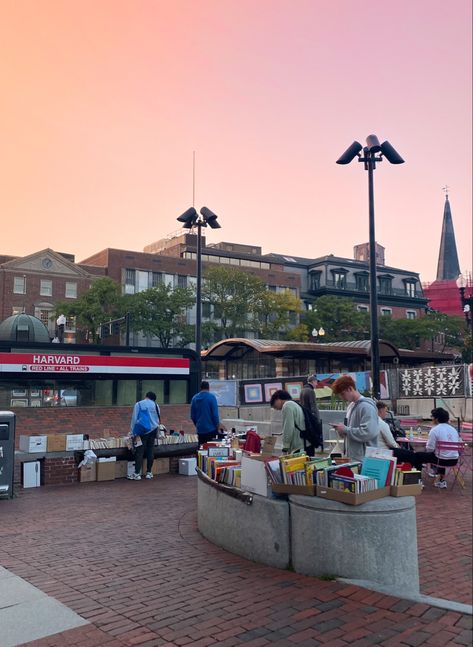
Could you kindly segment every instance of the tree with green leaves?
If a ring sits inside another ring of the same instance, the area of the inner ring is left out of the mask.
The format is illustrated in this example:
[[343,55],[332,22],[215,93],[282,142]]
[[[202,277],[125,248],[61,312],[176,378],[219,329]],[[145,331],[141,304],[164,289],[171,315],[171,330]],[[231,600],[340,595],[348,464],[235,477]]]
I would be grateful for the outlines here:
[[55,309],[56,315],[63,314],[67,317],[75,317],[76,321],[76,327],[79,334],[85,336],[91,336],[93,343],[99,343],[99,328],[101,324],[108,320],[122,316],[124,313],[120,287],[115,281],[108,277],[100,277],[93,282],[91,288],[76,300],[73,302],[61,302],[56,304]]
[[323,328],[325,334],[321,340],[325,342],[346,341],[351,341],[364,339],[368,339],[370,326],[369,321],[369,316],[367,313],[359,312],[353,300],[343,297],[330,296],[326,295],[314,300],[313,309],[305,312],[302,317],[302,322],[305,326],[307,331],[307,336],[310,336],[312,329],[318,329]]
[[221,334],[223,338],[237,337],[249,330],[256,330],[259,326],[259,322],[255,321],[256,313],[266,290],[266,286],[262,280],[251,274],[230,266],[215,266],[207,269],[204,274],[204,280],[202,290],[202,301],[209,304],[213,311],[213,319],[219,322]]
[[287,339],[291,330],[298,325],[299,316],[302,310],[301,302],[299,298],[288,290],[277,292],[269,290],[265,290],[259,297],[254,309],[255,321],[258,326],[257,331],[261,338],[266,339]]
[[148,289],[131,296],[125,297],[127,308],[131,315],[131,330],[142,333],[146,336],[155,337],[159,340],[161,347],[168,348],[174,345],[183,346],[193,341],[193,326],[188,325],[186,319],[186,310],[192,306],[195,299],[193,290],[189,288],[173,288],[169,285],[159,284],[158,286]]

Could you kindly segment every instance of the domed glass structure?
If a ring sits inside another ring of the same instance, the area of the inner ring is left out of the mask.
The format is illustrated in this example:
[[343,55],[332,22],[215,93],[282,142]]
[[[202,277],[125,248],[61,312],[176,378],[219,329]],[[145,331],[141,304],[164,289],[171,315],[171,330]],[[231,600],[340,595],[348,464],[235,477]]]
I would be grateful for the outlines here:
[[18,314],[9,317],[0,323],[0,341],[49,342],[50,338],[48,330],[41,320],[34,316],[25,314]]

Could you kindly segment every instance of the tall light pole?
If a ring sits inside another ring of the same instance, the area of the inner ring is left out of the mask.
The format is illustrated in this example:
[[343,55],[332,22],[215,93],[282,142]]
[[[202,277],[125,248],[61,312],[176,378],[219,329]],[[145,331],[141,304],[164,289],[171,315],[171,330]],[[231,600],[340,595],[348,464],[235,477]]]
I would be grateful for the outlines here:
[[201,367],[202,313],[202,299],[201,295],[202,283],[202,227],[220,228],[221,227],[217,220],[217,215],[206,207],[202,207],[199,215],[194,207],[191,207],[177,218],[178,221],[183,223],[183,229],[188,229],[197,228],[197,270],[196,293],[196,316],[195,339],[195,348],[197,356],[197,382],[200,386],[202,372]]
[[378,318],[377,289],[376,260],[375,218],[374,209],[374,171],[376,167],[376,162],[381,162],[384,156],[392,164],[401,164],[405,162],[387,140],[381,144],[376,135],[369,135],[366,139],[366,145],[364,149],[359,142],[355,141],[343,154],[337,161],[337,164],[347,165],[357,156],[359,162],[364,162],[364,167],[368,172],[369,225],[369,260],[370,294],[371,345],[372,396],[376,398],[380,398],[380,368],[379,345]]

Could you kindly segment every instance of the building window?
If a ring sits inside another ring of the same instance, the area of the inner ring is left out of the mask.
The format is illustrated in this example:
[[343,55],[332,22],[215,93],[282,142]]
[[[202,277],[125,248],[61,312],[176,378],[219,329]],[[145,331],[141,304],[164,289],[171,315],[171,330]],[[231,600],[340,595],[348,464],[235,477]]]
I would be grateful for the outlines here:
[[77,298],[77,283],[70,282],[66,282],[65,287],[65,297],[68,298]]
[[178,279],[177,284],[178,284],[178,288],[187,288],[187,276],[185,275],[178,275]]
[[416,319],[417,315],[417,312],[412,310],[407,310],[406,313],[406,318],[411,320]]
[[50,310],[44,309],[40,309],[39,312],[39,318],[45,326],[45,327],[49,329],[49,325],[50,323],[49,319],[51,312]]
[[381,308],[381,315],[384,316],[392,316],[392,309],[390,308]]
[[24,276],[19,277],[17,276],[18,277],[14,277],[14,283],[13,292],[16,294],[26,294],[26,277]]
[[74,316],[67,316],[66,319],[65,329],[66,331],[75,332],[76,330],[76,317]]
[[362,274],[357,274],[356,277],[356,290],[359,291],[367,292],[369,288],[369,286],[368,275]]
[[137,292],[141,292],[147,290],[149,287],[150,276],[149,275],[150,273],[146,271],[137,271]]
[[358,312],[367,313],[369,312],[369,306],[365,305],[357,305],[357,310]]
[[152,272],[152,286],[153,288],[158,286],[162,284],[163,282],[163,277],[162,273],[158,272]]
[[321,272],[311,272],[310,275],[310,289],[311,291],[315,291],[320,289],[320,282]]
[[203,302],[202,305],[202,317],[205,318],[210,318],[211,316],[211,304],[208,302]]
[[43,296],[52,296],[52,281],[50,280],[41,280],[40,283],[40,295]]
[[382,294],[391,294],[392,292],[392,278],[390,277],[379,277],[379,292]]
[[12,315],[17,315],[23,313],[23,307],[19,306],[13,306],[12,309]]
[[410,281],[405,281],[405,292],[407,296],[411,297],[415,297],[416,295],[416,282]]
[[333,275],[334,287],[340,289],[346,289],[346,273],[344,272],[337,271],[333,271]]

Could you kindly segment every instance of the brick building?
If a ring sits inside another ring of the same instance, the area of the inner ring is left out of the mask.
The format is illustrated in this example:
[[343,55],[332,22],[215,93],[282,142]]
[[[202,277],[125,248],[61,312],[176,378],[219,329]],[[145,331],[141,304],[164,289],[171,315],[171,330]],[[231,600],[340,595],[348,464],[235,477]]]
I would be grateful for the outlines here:
[[[45,249],[24,257],[0,256],[0,321],[12,315],[23,313],[33,315],[42,321],[48,329],[51,339],[55,334],[55,303],[72,301],[78,298],[90,288],[94,279],[104,272],[99,268],[88,268],[82,264],[75,263],[74,255],[58,253],[50,249]],[[65,341],[71,343],[75,342],[75,326],[73,320],[69,319],[66,324],[65,333]]]

